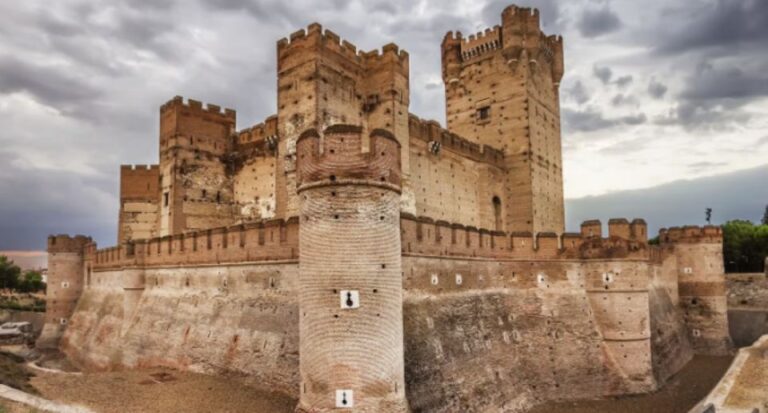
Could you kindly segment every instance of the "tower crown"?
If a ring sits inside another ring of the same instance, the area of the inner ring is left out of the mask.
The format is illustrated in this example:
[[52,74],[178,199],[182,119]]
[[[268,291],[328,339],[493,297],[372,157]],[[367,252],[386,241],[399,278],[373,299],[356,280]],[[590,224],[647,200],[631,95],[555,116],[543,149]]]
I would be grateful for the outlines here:
[[370,135],[370,151],[363,153],[362,127],[340,124],[325,128],[322,140],[315,129],[310,129],[301,134],[296,143],[297,153],[298,187],[300,191],[309,186],[345,184],[373,184],[392,188],[399,191],[401,183],[400,144],[390,132],[380,129],[373,130]]
[[541,31],[540,16],[538,9],[532,8],[525,8],[512,5],[503,10],[501,17],[503,25],[490,28],[464,38],[461,32],[448,32],[444,38],[442,44],[443,77],[446,84],[456,83],[460,77],[463,66],[474,63],[484,58],[492,52],[500,50],[506,62],[513,63],[525,60],[529,63],[540,65],[551,65],[552,76],[554,84],[559,84],[564,72],[563,61],[563,43],[562,36],[556,35],[548,36]]

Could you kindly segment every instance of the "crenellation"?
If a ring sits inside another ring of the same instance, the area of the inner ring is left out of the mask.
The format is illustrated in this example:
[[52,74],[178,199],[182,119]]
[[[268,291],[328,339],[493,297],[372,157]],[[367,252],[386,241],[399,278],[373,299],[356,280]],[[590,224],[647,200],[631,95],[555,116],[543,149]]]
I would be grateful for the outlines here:
[[225,108],[222,111],[222,107],[218,105],[210,103],[204,103],[198,100],[190,99],[185,100],[182,96],[176,96],[164,104],[160,107],[161,114],[169,111],[176,110],[180,108],[189,110],[194,115],[215,115],[220,116],[222,120],[232,121],[236,119],[236,113],[235,109]]

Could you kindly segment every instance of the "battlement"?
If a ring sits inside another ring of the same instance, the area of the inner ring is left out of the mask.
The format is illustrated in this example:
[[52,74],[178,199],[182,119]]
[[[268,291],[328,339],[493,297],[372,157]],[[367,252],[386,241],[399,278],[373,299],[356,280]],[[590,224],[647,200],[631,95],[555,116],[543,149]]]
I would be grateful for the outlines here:
[[312,23],[305,29],[301,29],[293,33],[287,38],[282,38],[277,42],[278,62],[278,68],[280,69],[285,58],[295,53],[305,53],[309,51],[322,51],[331,52],[367,68],[375,67],[385,63],[395,63],[407,69],[409,58],[408,53],[392,43],[387,44],[380,50],[376,49],[367,52],[360,50],[353,44],[343,39],[337,34],[328,29],[324,29],[319,23]]
[[185,102],[184,98],[180,96],[176,96],[172,99],[162,105],[160,109],[161,115],[168,112],[182,110],[186,110],[190,116],[205,116],[210,119],[217,119],[232,123],[236,121],[236,111],[228,108],[222,109],[221,106],[209,103],[205,104],[197,100],[189,99]]
[[501,15],[502,25],[493,27],[464,38],[461,32],[448,32],[443,39],[442,46],[442,56],[443,76],[445,84],[454,84],[459,81],[461,69],[465,64],[470,65],[490,54],[497,52],[501,54],[507,63],[518,63],[521,59],[532,64],[544,64],[551,65],[553,80],[558,85],[563,74],[563,40],[561,35],[546,35],[541,31],[540,16],[538,9],[518,7],[513,5],[505,8]]
[[159,165],[155,164],[154,165],[136,164],[135,165],[129,164],[120,165],[120,169],[121,173],[141,172],[159,170]]
[[668,229],[662,228],[659,232],[659,239],[662,244],[687,243],[722,243],[723,235],[721,227],[708,225],[703,227],[695,226],[673,227]]
[[452,46],[458,48],[462,61],[466,61],[483,55],[488,52],[502,48],[501,27],[497,25],[492,28],[485,29],[485,31],[470,35],[465,39],[461,32],[448,32],[445,36],[443,42],[443,47]]
[[298,186],[300,191],[308,185],[332,185],[356,183],[375,184],[399,189],[401,181],[400,144],[390,132],[380,129],[373,130],[370,135],[370,152],[363,152],[362,139],[362,128],[358,126],[339,124],[325,128],[322,141],[316,129],[308,129],[299,136],[296,143],[297,155]]
[[215,264],[225,262],[242,262],[294,260],[298,258],[298,218],[292,218],[288,220],[278,219],[221,227],[147,239],[130,241],[121,245],[100,249],[86,249],[89,258],[93,260],[93,270],[160,265],[201,264]]
[[47,250],[50,253],[83,253],[85,250],[87,245],[94,244],[92,238],[82,235],[77,235],[73,237],[65,234],[61,234],[57,235],[51,235],[48,237]]
[[459,136],[445,129],[436,120],[424,120],[412,114],[409,114],[409,132],[411,139],[418,139],[427,142],[436,142],[440,143],[442,149],[447,149],[474,160],[491,164],[500,167],[504,167],[504,152],[502,150],[485,145],[477,144]]
[[[599,235],[572,233],[557,234],[552,232],[542,232],[534,234],[527,232],[511,232],[495,231],[442,221],[435,221],[427,217],[419,217],[401,212],[402,243],[403,253],[408,254],[439,256],[474,257],[496,259],[586,260],[593,259],[637,259],[646,260],[652,257],[654,250],[643,240],[630,237],[624,238],[617,236],[603,238]],[[582,228],[586,228],[600,225],[600,221],[587,221]]]
[[537,34],[541,33],[540,15],[538,8],[520,7],[515,5],[511,5],[502,10],[502,21],[504,30],[520,31],[532,34]]
[[276,138],[278,134],[278,122],[277,115],[272,115],[263,122],[237,132],[237,143],[242,145],[254,142],[263,141],[272,138]]
[[[625,218],[613,218],[608,220],[608,238],[617,238],[647,243],[647,224],[643,219],[635,218],[631,222]],[[581,225],[581,236],[588,238],[600,238],[602,235],[602,224],[600,220],[586,220]]]

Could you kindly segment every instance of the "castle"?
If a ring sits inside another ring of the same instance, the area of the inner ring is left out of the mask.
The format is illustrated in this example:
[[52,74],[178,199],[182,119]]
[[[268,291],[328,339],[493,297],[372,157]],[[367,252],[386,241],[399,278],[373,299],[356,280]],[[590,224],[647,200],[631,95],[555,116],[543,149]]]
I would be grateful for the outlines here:
[[39,346],[58,346],[75,361],[91,369],[164,366],[209,373],[238,373],[260,386],[296,395],[300,412],[518,412],[543,401],[612,396],[655,391],[696,354],[722,354],[730,351],[720,228],[689,227],[661,230],[659,245],[650,245],[644,220],[611,219],[605,237],[600,221],[584,222],[579,233],[565,233],[559,97],[559,83],[564,72],[562,38],[541,33],[538,10],[511,6],[502,12],[500,25],[471,36],[448,32],[442,43],[442,72],[445,85],[447,129],[409,113],[409,55],[393,44],[366,53],[316,23],[277,42],[277,114],[248,129],[236,130],[236,111],[177,97],[160,107],[159,165],[121,166],[118,246],[99,250],[88,237],[51,236],[48,241],[50,267],[47,322]]

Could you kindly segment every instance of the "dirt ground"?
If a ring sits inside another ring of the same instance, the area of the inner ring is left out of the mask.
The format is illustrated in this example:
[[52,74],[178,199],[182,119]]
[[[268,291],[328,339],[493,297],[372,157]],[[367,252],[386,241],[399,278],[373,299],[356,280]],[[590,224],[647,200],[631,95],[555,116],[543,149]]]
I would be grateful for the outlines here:
[[22,404],[12,402],[5,400],[0,399],[0,413],[41,413],[37,410]]
[[[237,413],[241,412],[278,413],[292,413],[297,401],[281,394],[263,392],[245,385],[237,378],[214,377],[198,374],[165,369],[150,370],[91,373],[80,375],[48,373],[36,371],[29,383],[45,398],[69,404],[86,406],[99,413],[169,413],[208,412]],[[660,391],[652,394],[605,400],[544,404],[533,409],[528,413],[630,413],[685,413],[708,394],[723,375],[732,361],[732,357],[711,357],[697,356]],[[35,411],[0,399],[0,413],[27,413]]]
[[31,382],[43,397],[65,403],[82,405],[100,413],[165,413],[216,412],[237,413],[241,412],[278,413],[292,413],[297,401],[280,394],[265,393],[244,385],[236,378],[209,377],[205,375],[162,369],[149,369],[151,370],[95,373],[80,375],[69,375],[37,372]]
[[669,381],[660,391],[651,394],[634,396],[616,399],[559,403],[550,403],[539,406],[527,413],[639,413],[686,413],[707,395],[724,375],[733,360],[731,356],[719,357],[696,356],[686,367]]

